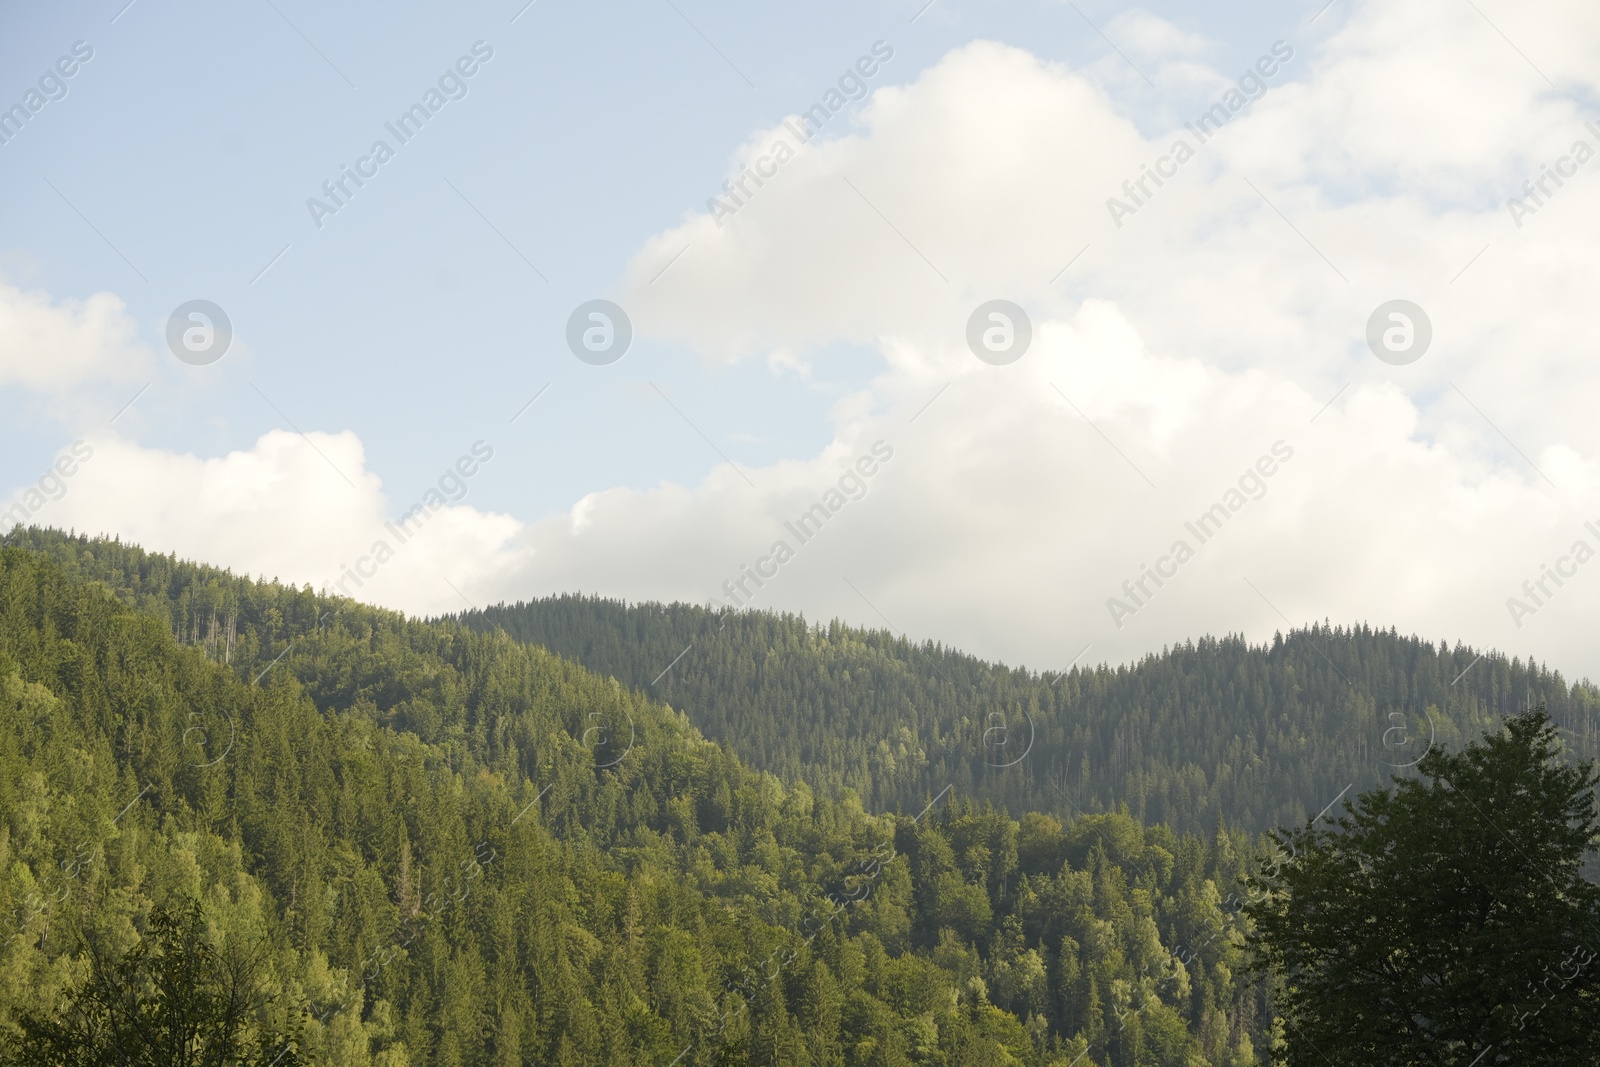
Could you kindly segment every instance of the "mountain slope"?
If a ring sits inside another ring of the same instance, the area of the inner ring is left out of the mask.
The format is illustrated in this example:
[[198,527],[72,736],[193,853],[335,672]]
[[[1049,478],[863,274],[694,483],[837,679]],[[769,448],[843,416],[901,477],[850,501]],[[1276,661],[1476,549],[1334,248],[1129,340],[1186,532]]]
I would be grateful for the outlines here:
[[874,809],[908,808],[946,785],[1017,812],[1035,810],[1066,816],[1127,806],[1138,819],[1205,834],[1223,821],[1253,831],[1305,822],[1344,790],[1385,783],[1435,744],[1456,746],[1530,704],[1545,703],[1579,757],[1597,754],[1600,696],[1590,684],[1571,685],[1547,668],[1457,645],[1454,649],[1380,630],[1321,626],[1292,631],[1261,647],[1235,637],[1203,639],[1123,667],[1074,667],[1065,675],[1044,676],[987,662],[935,644],[916,645],[882,630],[813,625],[792,614],[716,612],[684,604],[629,605],[597,598],[561,596],[457,615],[466,625],[546,647],[678,708],[708,737],[725,743],[754,766],[835,792],[852,788]]
[[136,942],[152,907],[197,895],[218,938],[267,947],[266,1015],[302,1024],[305,1059],[316,1064],[1056,1064],[1249,1064],[1272,1035],[1269,994],[1242,982],[1235,883],[1251,852],[1243,836],[1185,837],[1114,814],[1062,823],[1039,813],[1014,821],[952,791],[919,799],[916,816],[881,817],[750,770],[671,710],[539,648],[177,561],[113,542],[21,530],[0,551],[0,909],[10,922],[0,953],[0,1033],[23,1011],[46,1010],[83,975],[85,935],[123,949]]

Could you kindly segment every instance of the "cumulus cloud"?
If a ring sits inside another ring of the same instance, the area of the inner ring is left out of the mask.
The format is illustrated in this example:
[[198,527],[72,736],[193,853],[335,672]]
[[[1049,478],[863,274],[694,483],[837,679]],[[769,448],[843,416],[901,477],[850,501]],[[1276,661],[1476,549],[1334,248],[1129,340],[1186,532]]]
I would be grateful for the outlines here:
[[[897,624],[1007,658],[1056,663],[1086,642],[1116,659],[1198,633],[1245,628],[1258,635],[1290,619],[1362,619],[1559,656],[1582,671],[1597,666],[1562,613],[1600,600],[1579,578],[1515,626],[1505,601],[1571,545],[1594,510],[1594,366],[1586,351],[1600,201],[1564,192],[1518,229],[1505,200],[1586,132],[1572,92],[1592,86],[1593,11],[1562,4],[1523,43],[1550,58],[1555,89],[1470,6],[1432,1],[1400,10],[1369,3],[1295,42],[1265,91],[1204,142],[1185,124],[1129,103],[1094,77],[988,41],[959,48],[907,85],[880,89],[848,133],[810,143],[731,217],[699,216],[644,243],[627,277],[626,300],[646,329],[725,360],[781,352],[787,362],[837,340],[875,349],[885,372],[839,412],[837,441],[806,473],[814,489],[874,434],[907,441],[869,506],[841,513],[841,535],[817,541],[760,596],[810,611]],[[581,532],[557,520],[535,525],[539,587],[578,583],[630,596],[700,588],[706,597],[760,545],[749,518],[792,515],[803,496],[795,465],[753,475],[760,495],[720,472],[696,490],[602,493]],[[1160,554],[1277,439],[1297,449],[1262,500],[1245,509],[1134,616],[1112,621],[1106,603]],[[1014,298],[1034,315],[1037,343],[1021,364],[999,370],[976,365],[960,344],[965,317],[981,299]],[[1400,295],[1421,302],[1434,319],[1434,350],[1412,368],[1380,365],[1365,348],[1365,320],[1378,304]],[[1115,28],[1184,85],[1207,84],[1192,68],[1205,42],[1138,11]],[[1164,184],[1144,177],[1182,138],[1195,152]],[[781,126],[752,137],[734,170],[785,134]],[[689,243],[693,251],[652,286],[658,264]],[[904,421],[946,382],[955,382],[915,425]],[[1209,84],[1218,101],[1237,73],[1215,70]],[[1136,210],[1113,218],[1111,197]],[[604,564],[625,555],[627,577]]]
[[[914,391],[897,368],[841,407],[837,439],[819,458],[747,471],[755,489],[724,465],[697,488],[614,489],[588,497],[573,513],[531,526],[532,563],[516,584],[538,590],[577,588],[620,596],[797,609],[940,639],[980,653],[1040,667],[1060,666],[1090,644],[1092,658],[1125,659],[1202,633],[1247,631],[1259,638],[1291,620],[1361,620],[1584,662],[1589,655],[1582,630],[1556,610],[1600,602],[1600,571],[1519,630],[1503,602],[1578,535],[1590,536],[1522,473],[1421,439],[1417,406],[1390,382],[1359,385],[1319,415],[1324,399],[1268,371],[1226,372],[1195,358],[1152,355],[1114,304],[1092,300],[1069,320],[1044,323],[1027,358],[1011,367],[986,367],[959,349],[919,354],[930,372]],[[895,450],[866,483],[865,496],[845,502],[818,532],[796,524],[877,441]],[[1594,470],[1574,461],[1562,474],[1592,497]],[[1548,467],[1570,462],[1553,451],[1538,458]],[[905,392],[886,412],[873,401]],[[1181,541],[1191,558],[1170,560]],[[1158,585],[1146,569],[1169,573]],[[780,541],[794,553],[780,562]]]
[[[1137,163],[1142,143],[1132,123],[1116,114],[1099,88],[1016,49],[979,41],[948,56],[909,87],[883,87],[862,110],[863,130],[830,140],[812,139],[721,226],[708,213],[646,242],[627,277],[627,304],[641,328],[726,359],[839,339],[871,344],[889,336],[935,339],[963,326],[965,310],[994,290],[1040,289],[1082,243],[1082,234],[1103,215],[1102,199]],[[752,138],[745,161],[783,139],[796,143],[794,132],[781,124]],[[661,265],[688,244],[693,249],[652,285]]]
[[[461,610],[464,605],[455,589],[484,588],[516,571],[520,550],[513,542],[522,524],[508,516],[487,513],[442,497],[425,515],[402,526],[398,522],[418,500],[388,499],[377,475],[365,469],[364,449],[353,432],[294,434],[276,430],[263,435],[252,447],[209,459],[148,448],[107,432],[84,439],[92,454],[67,477],[17,491],[4,506],[25,505],[30,523],[122,537],[150,548],[296,584],[307,584],[419,614]],[[369,577],[347,578],[356,568]]]
[[[700,484],[595,490],[562,515],[516,519],[452,505],[360,588],[361,597],[425,612],[461,606],[447,579],[475,602],[578,589],[630,598],[749,604],[884,625],[1035,667],[1059,666],[1090,645],[1089,659],[1122,660],[1201,633],[1270,631],[1323,618],[1371,623],[1541,655],[1574,675],[1600,669],[1579,620],[1600,606],[1600,562],[1574,562],[1577,539],[1600,549],[1590,294],[1600,279],[1600,161],[1553,187],[1519,228],[1505,202],[1587,132],[1573,94],[1596,69],[1594,11],[1563,3],[1528,21],[1483,5],[1557,83],[1554,89],[1468,5],[1428,0],[1398,7],[1364,3],[1307,30],[1266,90],[1202,142],[1184,121],[1127,104],[1116,84],[989,41],[958,48],[902,86],[883,85],[849,126],[800,143],[788,123],[755,132],[736,154],[735,178],[784,138],[797,151],[728,215],[700,214],[641,243],[620,292],[640,334],[684,343],[716,363],[761,358],[776,374],[801,369],[823,345],[855,345],[871,380],[833,408],[833,439],[819,454],[741,470],[720,464]],[[383,520],[408,506],[385,498],[353,435],[310,435],[354,490],[299,436],[269,433],[250,450],[215,459],[161,454],[110,438],[49,521],[120,532],[153,545],[298,581],[328,581],[383,537]],[[1238,72],[1196,73],[1206,43],[1139,12],[1116,26],[1171,75],[1220,99]],[[965,347],[965,322],[977,303],[1001,296],[1025,307],[1034,322],[1033,348],[1011,366],[981,364]],[[1434,320],[1433,348],[1412,366],[1380,364],[1365,347],[1367,316],[1395,296],[1418,301]],[[1182,138],[1195,150],[1163,183],[1146,177]]]

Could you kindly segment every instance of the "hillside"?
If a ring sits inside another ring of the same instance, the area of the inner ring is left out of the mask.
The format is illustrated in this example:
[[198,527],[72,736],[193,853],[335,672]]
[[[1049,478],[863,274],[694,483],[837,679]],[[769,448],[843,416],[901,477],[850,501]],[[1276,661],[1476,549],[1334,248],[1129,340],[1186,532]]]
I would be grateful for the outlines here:
[[297,1030],[304,1062],[319,1064],[986,1064],[1245,1065],[1273,1039],[1269,991],[1243,982],[1236,886],[1252,847],[1241,834],[1185,836],[1117,814],[1060,821],[1038,812],[1014,819],[957,790],[934,790],[900,815],[878,815],[750,769],[671,709],[544,650],[447,622],[430,623],[101,541],[21,530],[0,549],[0,908],[10,922],[0,956],[0,1031],[25,1011],[47,1010],[85,974],[85,937],[121,952],[139,940],[153,907],[198,896],[217,939],[265,946],[262,1018]]
[[460,614],[460,622],[548,648],[678,708],[708,737],[723,742],[750,764],[833,793],[852,788],[871,809],[907,807],[947,785],[1015,812],[1043,810],[1063,817],[1127,806],[1135,818],[1205,835],[1222,822],[1255,832],[1304,822],[1346,789],[1383,784],[1421,757],[1429,742],[1453,748],[1497,725],[1502,716],[1543,702],[1579,757],[1596,755],[1600,692],[1531,662],[1367,628],[1310,627],[1255,646],[1237,637],[1205,638],[1120,667],[1081,665],[1047,676],[980,660],[933,643],[914,644],[887,631],[811,623],[791,614],[715,612],[689,605],[631,604],[579,596],[561,596]]

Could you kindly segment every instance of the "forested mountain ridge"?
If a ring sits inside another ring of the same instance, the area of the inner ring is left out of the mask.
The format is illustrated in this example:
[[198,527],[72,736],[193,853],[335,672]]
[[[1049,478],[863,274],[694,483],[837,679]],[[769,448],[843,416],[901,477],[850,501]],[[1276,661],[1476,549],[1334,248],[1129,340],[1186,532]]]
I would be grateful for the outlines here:
[[13,532],[0,552],[0,913],[0,1032],[22,1012],[46,1011],[84,976],[83,937],[123,950],[139,940],[154,907],[198,897],[217,939],[266,945],[263,1016],[299,1030],[302,1058],[313,1064],[1050,1064],[1249,1065],[1273,1038],[1269,993],[1242,982],[1236,878],[1250,861],[1251,842],[1237,833],[1182,837],[1114,813],[1062,823],[1042,813],[1012,819],[955,790],[935,790],[898,816],[876,815],[751,770],[668,708],[534,646],[184,563],[117,543],[33,530]]
[[1589,683],[1569,684],[1558,671],[1506,656],[1362,627],[1317,626],[1280,635],[1263,647],[1235,637],[1201,639],[1124,666],[1075,666],[1065,674],[1038,674],[984,661],[934,643],[915,644],[887,631],[813,624],[794,614],[718,611],[680,603],[628,605],[607,599],[567,595],[455,615],[472,628],[505,632],[564,655],[681,709],[707,737],[724,742],[754,766],[833,792],[853,788],[871,808],[906,806],[946,784],[1014,811],[1043,811],[1065,816],[1127,807],[1140,820],[1205,834],[1222,822],[1255,832],[1304,822],[1345,789],[1383,784],[1419,759],[1430,743],[1450,748],[1497,726],[1502,716],[1544,703],[1576,756],[1591,757],[1600,749],[1600,693]]

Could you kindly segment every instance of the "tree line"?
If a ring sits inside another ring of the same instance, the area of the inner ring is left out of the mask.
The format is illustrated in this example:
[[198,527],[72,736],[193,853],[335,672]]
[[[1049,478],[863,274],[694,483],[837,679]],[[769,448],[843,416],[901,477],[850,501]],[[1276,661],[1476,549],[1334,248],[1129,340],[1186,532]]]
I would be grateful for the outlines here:
[[[0,554],[0,1053],[21,1064],[896,1064],[1151,1067],[1284,1063],[1593,1063],[1595,886],[1581,874],[1595,838],[1586,686],[1489,654],[1481,660],[1375,631],[1306,630],[1263,648],[1209,639],[1136,665],[1041,678],[884,635],[764,615],[722,619],[739,640],[707,643],[726,671],[719,703],[669,702],[477,618],[424,621],[271,581],[253,581],[111,541],[24,529]],[[888,794],[846,774],[842,754],[875,742],[871,680],[964,728],[977,764],[934,728],[927,735],[955,782],[909,771]],[[1033,740],[1121,756],[1087,764],[1071,803],[1012,804],[1040,783],[997,764],[1010,739],[999,693],[1063,717]],[[1387,781],[1312,819],[1303,774],[1352,772],[1350,708],[1402,709]],[[1288,766],[1197,778],[1180,792],[1117,790],[1170,771],[1180,742],[1216,752],[1206,728],[1266,729],[1225,739],[1224,751],[1273,750]],[[562,642],[621,658],[628,631],[578,613]],[[626,610],[645,644],[671,635],[676,607]],[[815,700],[754,714],[753,701],[804,689],[810,671]],[[1329,673],[1374,693],[1312,699]],[[1173,825],[1150,817],[1160,796],[1193,798]],[[717,739],[716,722],[768,722],[764,734]],[[1496,713],[1548,695],[1556,712]],[[1254,833],[1273,810],[1288,830]],[[1114,725],[1120,707],[1149,733]]]
[[750,764],[835,795],[849,788],[878,811],[908,805],[948,784],[1014,812],[1043,811],[1062,817],[1127,808],[1139,820],[1208,835],[1222,822],[1254,833],[1303,823],[1348,785],[1361,790],[1409,773],[1430,747],[1451,750],[1532,706],[1545,706],[1576,758],[1600,755],[1600,691],[1529,660],[1362,626],[1311,625],[1254,645],[1237,636],[1201,638],[1121,666],[1078,664],[1063,674],[990,663],[933,642],[915,643],[891,633],[777,613],[720,611],[680,603],[631,605],[600,598],[565,595],[465,612],[455,618],[477,631],[499,631],[557,652],[680,709],[708,737],[726,744]]

